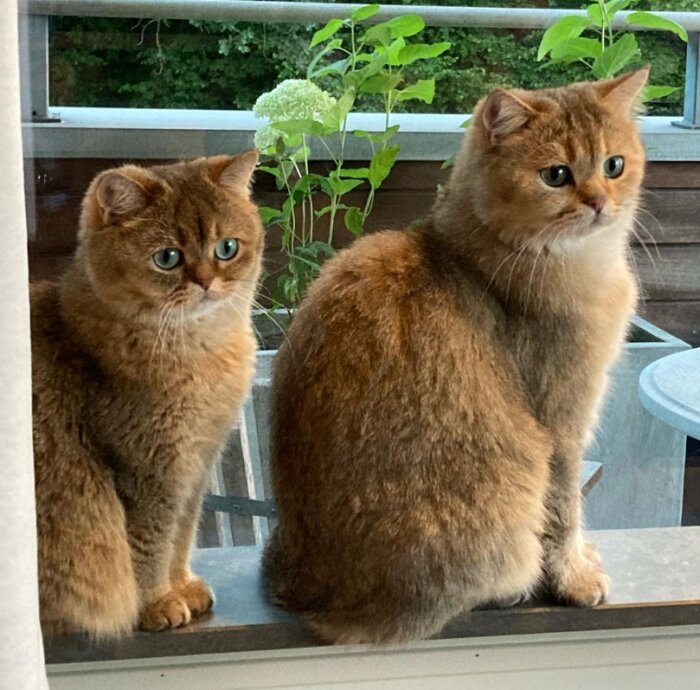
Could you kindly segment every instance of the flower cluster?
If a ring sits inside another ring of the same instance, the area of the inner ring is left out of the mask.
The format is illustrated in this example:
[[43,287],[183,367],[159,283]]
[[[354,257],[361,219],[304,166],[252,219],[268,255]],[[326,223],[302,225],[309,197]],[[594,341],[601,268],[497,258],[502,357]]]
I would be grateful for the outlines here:
[[[272,90],[261,95],[257,100],[253,108],[254,115],[258,118],[265,118],[270,122],[275,122],[297,120],[321,120],[335,108],[338,100],[308,80],[294,79],[284,80]],[[280,137],[284,137],[283,133],[269,124],[264,124],[255,134],[255,145],[262,150],[274,145]]]

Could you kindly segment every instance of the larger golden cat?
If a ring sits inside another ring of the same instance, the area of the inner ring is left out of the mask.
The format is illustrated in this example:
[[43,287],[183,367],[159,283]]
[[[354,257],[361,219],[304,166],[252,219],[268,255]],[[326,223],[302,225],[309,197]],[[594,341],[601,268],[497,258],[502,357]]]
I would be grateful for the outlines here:
[[479,104],[452,175],[428,222],[416,229],[384,232],[364,238],[329,262],[307,296],[278,355],[274,383],[273,469],[280,521],[264,557],[271,596],[288,608],[303,613],[320,636],[335,642],[390,642],[432,636],[455,614],[492,602],[510,602],[529,595],[541,580],[562,601],[590,607],[605,599],[609,584],[594,547],[582,539],[579,479],[582,455],[594,427],[610,366],[619,353],[636,298],[636,286],[628,264],[628,238],[638,201],[645,157],[632,114],[648,73],[644,69],[613,80],[532,92],[496,90]]

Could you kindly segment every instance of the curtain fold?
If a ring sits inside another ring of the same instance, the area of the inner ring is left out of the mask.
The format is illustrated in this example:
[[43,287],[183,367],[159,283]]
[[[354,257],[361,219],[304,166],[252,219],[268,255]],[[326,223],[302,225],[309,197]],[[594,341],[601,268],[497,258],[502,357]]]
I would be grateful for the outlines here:
[[31,408],[31,353],[29,329],[27,238],[21,134],[17,0],[1,0],[0,5],[0,169],[2,176],[0,183],[0,598],[0,689],[5,690],[46,690],[47,686],[38,611],[36,541]]

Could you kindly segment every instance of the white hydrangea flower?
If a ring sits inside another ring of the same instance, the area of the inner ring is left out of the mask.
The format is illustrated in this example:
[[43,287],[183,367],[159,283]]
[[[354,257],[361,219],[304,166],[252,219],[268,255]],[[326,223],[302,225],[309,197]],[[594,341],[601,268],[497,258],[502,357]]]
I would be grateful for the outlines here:
[[[269,122],[307,119],[314,120],[321,120],[335,108],[337,101],[334,97],[323,90],[309,80],[295,79],[289,79],[283,81],[272,90],[261,95],[254,104],[253,111],[256,118],[266,118]],[[285,137],[282,132],[266,124],[257,131],[255,137],[255,143],[257,147],[263,150],[275,144],[280,136]]]
[[264,125],[255,132],[254,139],[254,144],[259,150],[264,151],[270,147],[275,146],[280,136],[284,136],[283,133],[269,125]]

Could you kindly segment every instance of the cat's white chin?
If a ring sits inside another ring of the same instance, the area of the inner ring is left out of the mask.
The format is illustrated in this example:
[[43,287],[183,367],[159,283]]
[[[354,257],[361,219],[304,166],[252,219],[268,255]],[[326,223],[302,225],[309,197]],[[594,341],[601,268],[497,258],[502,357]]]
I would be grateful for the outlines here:
[[225,301],[225,295],[218,293],[203,292],[200,296],[191,300],[188,309],[189,316],[196,318],[210,314],[219,308]]

